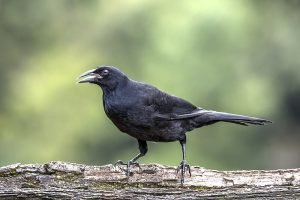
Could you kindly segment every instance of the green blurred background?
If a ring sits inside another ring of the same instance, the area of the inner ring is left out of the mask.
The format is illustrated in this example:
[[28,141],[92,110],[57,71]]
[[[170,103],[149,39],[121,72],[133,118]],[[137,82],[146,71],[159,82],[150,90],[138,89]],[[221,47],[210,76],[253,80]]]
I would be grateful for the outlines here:
[[[113,65],[118,67],[133,79],[149,83],[163,90],[186,99],[203,108],[267,118],[276,123],[265,127],[257,126],[246,127],[222,123],[188,132],[187,157],[190,164],[216,169],[267,169],[300,167],[300,41],[300,1],[268,0],[181,1],[137,0],[116,1],[80,0],[43,1],[35,0],[0,0],[0,166],[18,162],[27,163],[41,163],[53,160],[59,160],[97,165],[112,163],[120,159],[125,161],[133,157],[138,151],[136,140],[120,132],[105,116],[102,105],[102,92],[97,86],[88,84],[80,85],[76,83],[76,78],[85,71],[100,65]],[[179,143],[149,143],[149,153],[139,162],[178,165],[181,158],[181,149]]]

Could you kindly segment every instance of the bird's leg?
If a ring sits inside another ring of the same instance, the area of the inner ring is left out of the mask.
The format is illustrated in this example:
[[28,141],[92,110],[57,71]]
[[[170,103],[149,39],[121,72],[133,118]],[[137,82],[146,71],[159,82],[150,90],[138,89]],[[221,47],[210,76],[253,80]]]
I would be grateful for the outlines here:
[[186,138],[182,139],[184,140],[180,140],[181,148],[182,146],[183,159],[180,163],[180,164],[177,169],[177,174],[180,170],[181,172],[181,186],[184,182],[184,177],[186,170],[187,169],[189,173],[190,177],[191,175],[191,169],[189,164],[187,163],[186,158]]
[[136,162],[138,159],[146,154],[148,150],[146,141],[140,140],[138,138],[138,141],[140,153],[136,156],[130,160],[126,163],[120,160],[115,163],[115,165],[126,165],[127,169],[123,171],[127,172],[126,173],[126,176],[129,176],[130,174],[130,166],[135,166],[139,167],[140,170],[141,168],[138,162]]

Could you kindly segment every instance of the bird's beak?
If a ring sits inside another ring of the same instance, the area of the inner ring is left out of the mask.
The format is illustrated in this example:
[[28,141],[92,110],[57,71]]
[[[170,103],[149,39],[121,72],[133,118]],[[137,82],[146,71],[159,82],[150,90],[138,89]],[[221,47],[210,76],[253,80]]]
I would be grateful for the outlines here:
[[102,79],[102,75],[101,77],[100,75],[95,73],[96,69],[91,69],[93,70],[90,70],[82,74],[77,78],[81,80],[78,81],[78,83],[87,83],[85,82],[93,83],[97,82],[97,79]]

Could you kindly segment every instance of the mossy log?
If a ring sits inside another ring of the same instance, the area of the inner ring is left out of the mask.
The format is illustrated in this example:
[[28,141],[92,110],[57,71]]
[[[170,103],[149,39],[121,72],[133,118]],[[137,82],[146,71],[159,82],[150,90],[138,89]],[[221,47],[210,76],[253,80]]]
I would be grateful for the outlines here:
[[153,164],[141,165],[141,169],[134,167],[130,176],[126,177],[125,173],[118,167],[112,165],[98,166],[89,166],[78,164],[59,162],[52,162],[45,164],[16,164],[3,167],[0,168],[0,198],[7,199],[16,199],[20,198],[37,199],[202,199],[291,199],[300,199],[300,169],[264,170],[238,171],[219,171],[206,169],[198,167],[192,167],[192,176],[187,175],[185,181],[184,185],[181,185],[175,167]]

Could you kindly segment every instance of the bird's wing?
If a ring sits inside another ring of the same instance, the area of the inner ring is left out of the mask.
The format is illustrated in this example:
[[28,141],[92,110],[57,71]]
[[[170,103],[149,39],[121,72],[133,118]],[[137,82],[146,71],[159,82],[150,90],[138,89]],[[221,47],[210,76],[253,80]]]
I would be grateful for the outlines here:
[[206,111],[203,109],[195,106],[189,102],[183,99],[166,93],[158,90],[154,90],[156,91],[147,97],[149,97],[150,105],[155,107],[155,112],[153,116],[157,119],[166,120],[175,120],[191,118],[205,113]]
[[167,94],[167,93],[160,90],[153,86],[133,81],[132,84],[135,93],[131,94],[138,97],[140,104],[143,109],[147,110],[147,109],[152,111],[152,118],[159,120],[167,120],[186,119],[201,115],[199,112],[203,112],[204,110],[181,98],[171,95]]

